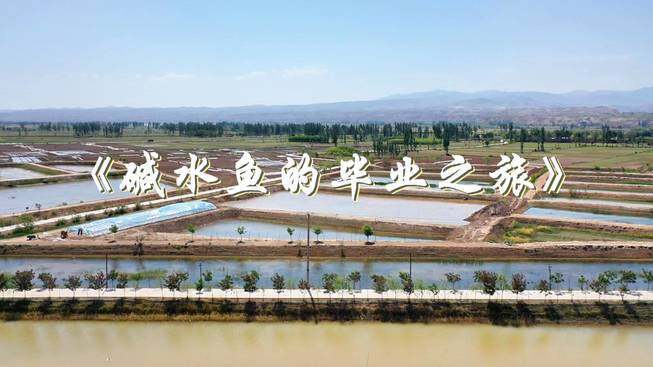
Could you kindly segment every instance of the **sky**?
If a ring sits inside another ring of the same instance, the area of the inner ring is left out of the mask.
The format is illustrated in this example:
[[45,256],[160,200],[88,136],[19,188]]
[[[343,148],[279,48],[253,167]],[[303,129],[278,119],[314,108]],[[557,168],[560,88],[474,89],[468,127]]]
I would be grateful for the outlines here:
[[437,89],[463,91],[487,90],[564,92],[575,90],[630,90],[653,85],[653,1],[464,1],[379,1],[160,1],[58,1],[0,0],[0,109],[124,106],[143,107],[204,106],[214,107],[259,104],[298,104],[375,99],[389,95]]

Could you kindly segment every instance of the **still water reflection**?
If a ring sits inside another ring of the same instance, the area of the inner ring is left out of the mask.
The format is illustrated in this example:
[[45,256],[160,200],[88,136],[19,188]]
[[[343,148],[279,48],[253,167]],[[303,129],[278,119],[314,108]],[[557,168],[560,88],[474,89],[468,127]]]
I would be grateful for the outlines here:
[[[201,235],[214,237],[229,238],[240,238],[236,229],[241,226],[245,228],[245,232],[243,237],[248,239],[255,238],[283,240],[289,240],[288,228],[294,229],[293,240],[306,240],[307,236],[306,228],[302,226],[287,225],[261,221],[241,219],[224,219],[210,224],[204,225],[198,228],[196,233]],[[322,232],[319,236],[319,240],[331,240],[354,241],[364,242],[366,239],[362,232],[354,233],[330,228],[320,227]],[[415,242],[416,239],[408,237],[403,237],[372,235],[369,240],[376,241],[404,241],[408,238]],[[311,232],[312,242],[316,239],[315,233]]]
[[352,202],[350,195],[320,192],[316,195],[311,197],[297,196],[285,191],[275,193],[268,196],[261,196],[251,199],[229,203],[230,206],[243,208],[296,211],[301,212],[313,212],[322,214],[369,217],[387,220],[413,220],[439,224],[460,225],[468,223],[464,219],[483,207],[481,204],[458,201],[443,201],[414,198],[403,198],[360,194],[358,202]]
[[[651,263],[621,262],[555,262],[509,261],[480,262],[466,261],[421,261],[412,263],[413,278],[429,283],[437,283],[443,286],[448,286],[445,282],[445,273],[452,272],[460,274],[462,279],[456,286],[466,288],[473,286],[473,273],[477,270],[487,270],[502,274],[508,279],[515,273],[524,273],[531,289],[539,279],[548,279],[549,270],[563,274],[564,282],[560,285],[561,289],[577,289],[580,274],[591,280],[601,272],[608,270],[631,270],[639,274],[644,269],[652,270]],[[184,271],[189,273],[191,279],[186,285],[190,287],[198,277],[200,262],[204,271],[213,271],[216,282],[226,274],[237,275],[250,270],[256,270],[262,275],[258,285],[265,287],[271,287],[270,277],[275,273],[279,273],[295,284],[305,277],[305,259],[199,259],[150,258],[143,259],[123,258],[108,260],[108,268],[126,272],[148,272],[152,277],[141,282],[140,286],[159,286],[160,281],[156,275],[169,271]],[[6,257],[0,259],[0,272],[12,273],[18,270],[34,269],[36,273],[47,271],[62,280],[66,275],[105,270],[105,258],[28,258]],[[323,273],[334,273],[344,276],[353,271],[359,271],[362,276],[361,286],[365,288],[371,287],[370,275],[378,274],[396,277],[400,271],[409,272],[409,261],[347,260],[311,260],[311,276],[315,284],[319,284]],[[646,286],[639,277],[638,282],[632,285],[632,289],[646,289]]]
[[37,208],[36,203],[39,203],[43,209],[53,207],[64,204],[76,204],[81,202],[98,200],[103,199],[113,199],[125,197],[131,195],[131,193],[120,191],[119,187],[122,179],[108,179],[115,191],[110,194],[104,194],[99,192],[97,188],[91,180],[86,180],[71,182],[65,182],[6,188],[0,189],[0,200],[3,204],[0,207],[0,214],[16,213],[28,210],[34,210]]

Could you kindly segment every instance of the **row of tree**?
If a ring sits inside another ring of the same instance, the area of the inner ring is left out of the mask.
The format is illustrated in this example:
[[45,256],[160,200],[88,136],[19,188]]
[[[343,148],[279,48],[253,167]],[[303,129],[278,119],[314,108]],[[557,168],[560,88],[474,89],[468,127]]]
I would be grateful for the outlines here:
[[[412,150],[419,144],[443,144],[443,149],[447,150],[449,141],[480,141],[488,144],[502,139],[510,142],[521,141],[538,143],[538,151],[544,142],[559,143],[573,143],[579,146],[600,144],[605,145],[628,145],[632,146],[653,145],[653,129],[646,125],[629,129],[602,125],[598,129],[595,125],[574,124],[564,125],[553,128],[518,126],[511,121],[499,121],[488,126],[465,122],[440,121],[431,123],[373,123],[375,122],[354,124],[309,122],[303,123],[253,123],[221,122],[179,122],[175,123],[139,122],[91,122],[73,123],[38,123],[31,129],[44,132],[72,131],[75,136],[80,137],[94,136],[122,137],[126,128],[139,129],[144,128],[147,135],[158,131],[165,134],[193,137],[252,136],[288,136],[292,141],[315,143],[339,143],[371,141],[375,144],[375,151],[391,153],[395,150]],[[28,129],[26,124],[22,123],[17,128],[2,126],[3,130],[17,129],[20,135],[27,135]]]
[[122,137],[125,126],[127,126],[127,123],[111,123],[89,122],[83,123],[77,123],[72,125],[72,129],[75,136],[79,137],[96,136],[101,135],[105,137]]
[[[370,237],[374,235],[374,229],[369,225],[363,225],[361,229],[362,234],[366,237],[368,244],[370,241]],[[239,243],[243,243],[243,237],[247,232],[246,226],[237,226],[235,231],[239,236]],[[311,229],[316,236],[316,243],[320,243],[319,236],[324,233],[321,227],[316,226]],[[291,227],[287,227],[286,230],[290,240],[289,243],[293,243],[294,239],[293,237],[296,229]],[[186,228],[189,233],[194,235],[197,230],[197,226],[193,224],[188,224]],[[114,224],[110,229],[112,233],[116,233],[118,231],[118,227]]]
[[[614,290],[623,294],[627,293],[640,276],[649,291],[653,280],[653,271],[642,269],[640,275],[631,270],[605,271],[590,281],[581,274],[576,281],[581,291],[588,289],[600,294],[604,294]],[[132,274],[113,270],[106,274],[101,271],[80,275],[71,275],[63,279],[63,286],[74,292],[85,283],[88,288],[100,291],[114,286],[119,289],[125,289],[130,281],[136,281],[136,289],[140,278]],[[518,294],[526,290],[529,283],[523,273],[514,273],[508,280],[504,275],[485,270],[474,271],[473,281],[478,284],[484,293],[492,296],[499,290],[510,290]],[[375,292],[382,293],[392,290],[401,290],[409,294],[419,291],[428,290],[437,294],[441,288],[435,283],[427,284],[420,280],[414,280],[409,272],[399,272],[397,277],[374,274],[370,276]],[[4,292],[11,287],[19,291],[33,290],[35,277],[41,282],[43,289],[51,290],[57,287],[57,280],[51,273],[43,272],[37,275],[32,269],[14,272],[13,276],[0,272],[0,291]],[[225,292],[234,289],[236,280],[240,280],[244,291],[253,292],[257,290],[260,274],[255,271],[244,272],[237,277],[228,274],[214,284],[213,272],[204,271],[194,285],[196,290],[200,292],[215,285]],[[334,293],[339,290],[353,290],[360,286],[362,277],[360,272],[355,271],[343,277],[335,273],[324,273],[321,279],[321,288],[328,293]],[[187,272],[174,271],[160,275],[161,285],[173,292],[182,290],[189,277]],[[270,279],[273,289],[280,291],[297,288],[307,290],[312,286],[304,279],[295,284],[276,272]],[[544,292],[558,290],[565,280],[563,273],[551,273],[547,279],[541,279],[535,283],[534,289]],[[450,289],[456,292],[456,286],[462,279],[460,274],[452,272],[445,274],[445,280],[450,285]]]

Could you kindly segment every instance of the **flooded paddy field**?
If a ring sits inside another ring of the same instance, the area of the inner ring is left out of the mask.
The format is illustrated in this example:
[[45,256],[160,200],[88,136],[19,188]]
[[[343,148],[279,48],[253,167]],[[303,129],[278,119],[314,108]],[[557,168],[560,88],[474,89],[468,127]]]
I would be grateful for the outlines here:
[[[243,226],[246,231],[243,237],[249,239],[253,238],[262,239],[290,240],[287,230],[289,227],[294,229],[293,239],[296,241],[305,241],[307,237],[307,232],[305,227],[261,221],[242,219],[225,219],[217,222],[199,227],[196,233],[200,235],[207,236],[225,238],[241,238],[236,230],[239,226]],[[319,236],[319,240],[335,240],[363,242],[367,240],[360,230],[358,233],[349,232],[320,226],[322,232]],[[370,241],[400,241],[409,240],[414,241],[419,239],[407,237],[385,236],[375,235],[370,237]],[[316,241],[316,236],[311,230],[311,241]],[[317,227],[313,225],[313,229]]]
[[[653,270],[651,263],[641,262],[574,262],[552,261],[412,261],[412,279],[438,284],[443,289],[451,286],[445,282],[445,274],[451,272],[461,274],[461,281],[455,286],[461,289],[468,289],[474,286],[473,273],[478,270],[488,270],[502,275],[509,280],[513,273],[523,273],[529,283],[528,288],[532,290],[540,279],[548,279],[549,270],[563,274],[564,280],[559,289],[578,289],[578,277],[582,275],[591,280],[600,273],[609,270],[631,270],[639,274],[644,269]],[[255,270],[262,276],[258,285],[265,288],[273,286],[270,278],[274,273],[279,273],[295,284],[306,275],[306,259],[254,259],[212,258],[197,259],[193,258],[108,258],[108,268],[130,273],[142,272],[147,278],[139,284],[143,287],[159,287],[164,272],[179,271],[188,272],[190,279],[185,286],[190,287],[199,276],[200,263],[203,271],[210,271],[214,273],[214,280],[218,281],[226,274],[237,276],[244,272]],[[316,285],[320,284],[322,275],[326,273],[335,273],[343,277],[354,271],[359,271],[362,277],[361,284],[363,288],[372,288],[371,275],[378,274],[397,278],[399,271],[408,272],[410,268],[409,260],[350,260],[346,259],[328,260],[311,260],[310,267],[311,278]],[[0,262],[0,272],[13,273],[18,270],[34,269],[35,273],[50,272],[60,280],[71,274],[80,274],[105,270],[105,258],[78,258],[68,257],[54,258],[40,257],[1,257]],[[630,289],[646,289],[646,285],[639,277],[636,283]]]
[[602,214],[587,212],[555,209],[541,208],[533,207],[535,208],[530,208],[524,212],[525,215],[536,216],[548,218],[564,218],[584,220],[591,220],[611,222],[645,225],[653,225],[653,217],[646,217],[630,216],[606,214]]
[[0,167],[0,180],[11,180],[28,179],[35,178],[48,177],[45,174],[27,169],[23,168],[15,167]]
[[451,201],[446,201],[367,195],[361,194],[357,203],[353,202],[348,194],[342,194],[319,192],[314,197],[298,196],[284,191],[265,196],[229,203],[231,207],[265,210],[281,210],[297,212],[310,212],[322,214],[363,217],[390,220],[418,221],[428,223],[454,225],[462,225],[466,223],[465,219],[478,210],[482,208],[482,204]]

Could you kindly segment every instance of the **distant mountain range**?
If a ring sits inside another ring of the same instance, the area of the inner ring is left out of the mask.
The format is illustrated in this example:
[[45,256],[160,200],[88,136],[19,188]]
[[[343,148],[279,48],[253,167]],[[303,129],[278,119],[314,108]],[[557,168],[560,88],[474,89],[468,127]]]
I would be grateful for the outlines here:
[[620,116],[624,112],[653,113],[653,86],[630,91],[577,91],[566,93],[483,91],[470,93],[438,90],[415,93],[394,95],[375,100],[299,105],[285,105],[271,106],[261,105],[217,108],[203,107],[140,108],[120,107],[7,110],[0,110],[0,122],[68,122],[91,121],[145,121],[168,122],[191,121],[299,122],[312,121],[335,122],[391,121],[431,121],[444,119],[451,120],[484,121],[502,119],[521,119],[526,122],[536,123],[548,117],[554,117],[559,121],[574,121],[601,116],[605,118]]
[[413,103],[433,106],[491,108],[541,108],[564,107],[612,107],[620,110],[637,111],[650,111],[653,106],[653,86],[630,91],[575,91],[561,94],[528,91],[522,92],[509,92],[492,90],[469,93],[445,91],[441,90],[395,95],[384,98],[381,100],[394,100],[413,101]]

